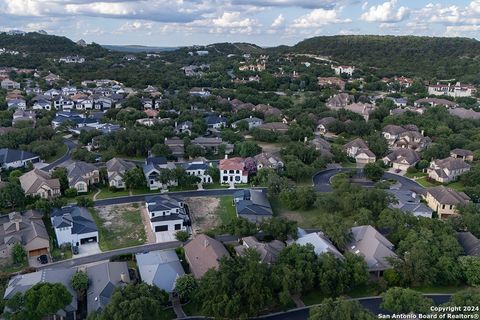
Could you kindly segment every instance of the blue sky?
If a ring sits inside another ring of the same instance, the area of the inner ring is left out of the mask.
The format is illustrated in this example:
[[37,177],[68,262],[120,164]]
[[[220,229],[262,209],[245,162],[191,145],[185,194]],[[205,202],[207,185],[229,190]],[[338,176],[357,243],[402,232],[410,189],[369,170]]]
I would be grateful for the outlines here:
[[443,0],[439,1],[409,0],[261,0],[254,1],[242,0],[104,0],[0,0],[0,30],[19,29],[29,31],[45,30],[49,33],[66,36],[74,40],[82,39],[103,44],[132,44],[158,46],[178,46],[238,41],[255,43],[264,46],[284,44],[291,45],[303,39],[318,35],[357,34],[427,35],[436,36],[461,36],[480,39],[480,0]]

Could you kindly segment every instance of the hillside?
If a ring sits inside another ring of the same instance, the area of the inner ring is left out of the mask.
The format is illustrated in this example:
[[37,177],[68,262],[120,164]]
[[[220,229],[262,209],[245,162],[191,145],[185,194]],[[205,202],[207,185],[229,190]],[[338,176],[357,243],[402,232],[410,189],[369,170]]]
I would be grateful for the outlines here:
[[21,35],[9,35],[6,33],[0,33],[0,48],[5,48],[18,51],[22,53],[33,54],[40,54],[44,56],[58,57],[64,55],[80,54],[81,55],[98,57],[107,54],[109,51],[96,44],[92,44],[85,47],[81,47],[71,40],[65,37],[42,34],[36,32],[32,32]]
[[147,52],[145,53],[156,52],[171,51],[176,50],[179,48],[177,47],[159,47],[151,46],[131,45],[101,45],[108,50],[121,52],[134,53],[140,53]]
[[435,77],[439,79],[450,78],[462,78],[468,81],[480,82],[480,42],[474,39],[460,38],[420,37],[410,36],[322,36],[304,40],[292,47],[287,48],[283,47],[274,49],[280,51],[298,53],[310,53],[328,56],[343,64],[352,64],[365,69],[369,68],[377,74],[387,76],[397,74],[416,76]]

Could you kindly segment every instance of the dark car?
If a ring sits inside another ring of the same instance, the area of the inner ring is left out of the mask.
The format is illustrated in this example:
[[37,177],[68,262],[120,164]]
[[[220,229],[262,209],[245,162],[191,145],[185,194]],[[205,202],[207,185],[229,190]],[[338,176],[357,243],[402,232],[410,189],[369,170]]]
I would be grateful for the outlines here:
[[72,249],[72,253],[75,255],[79,254],[79,250],[78,246],[73,246]]
[[47,264],[48,262],[48,256],[46,255],[40,255],[37,259],[37,261],[41,263],[42,264]]

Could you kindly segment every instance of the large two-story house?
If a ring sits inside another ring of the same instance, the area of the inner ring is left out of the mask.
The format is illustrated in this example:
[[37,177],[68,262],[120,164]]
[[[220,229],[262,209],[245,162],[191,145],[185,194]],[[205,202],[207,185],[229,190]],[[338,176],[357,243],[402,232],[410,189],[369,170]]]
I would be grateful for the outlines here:
[[452,189],[442,186],[438,186],[436,187],[428,188],[425,197],[426,202],[431,209],[437,212],[439,219],[445,219],[453,215],[458,214],[458,207],[466,204],[471,200],[466,194],[462,192],[458,192]]
[[146,208],[150,219],[150,225],[152,230],[156,237],[157,242],[175,241],[175,233],[181,230],[186,231],[189,224],[190,226],[190,220],[185,210],[184,201],[182,198],[165,195],[158,195],[154,196],[149,196],[145,197]]
[[212,178],[208,173],[209,164],[207,162],[203,161],[193,161],[184,164],[184,168],[187,174],[190,175],[198,177],[200,179],[201,183],[213,183],[213,179]]
[[147,182],[147,186],[152,190],[156,190],[168,187],[169,186],[177,185],[177,181],[172,180],[168,182],[161,182],[161,170],[171,170],[175,169],[175,165],[172,163],[167,161],[165,157],[149,157],[145,160],[145,164],[143,166],[143,171]]
[[467,163],[461,159],[449,157],[448,158],[437,160],[432,161],[427,171],[429,178],[442,183],[447,183],[456,180],[460,175],[464,174],[470,170],[471,166]]
[[371,151],[366,143],[363,139],[358,138],[344,145],[343,149],[346,153],[348,157],[355,159],[357,165],[362,166],[369,163],[373,163],[377,160],[375,154]]
[[228,184],[232,183],[236,184],[243,183],[248,183],[248,173],[245,169],[245,159],[238,157],[233,158],[220,160],[219,166],[220,174],[220,182],[223,183],[228,183]]
[[135,168],[135,164],[131,162],[118,158],[113,158],[106,162],[108,180],[109,182],[109,186],[121,189],[125,189],[126,185],[124,180],[124,176],[127,171],[131,169]]
[[20,176],[19,180],[20,184],[26,195],[33,196],[39,196],[44,199],[51,199],[61,195],[59,179],[53,179],[49,173],[38,169],[34,169]]
[[58,246],[69,244],[73,246],[80,246],[89,243],[98,242],[98,229],[88,209],[84,207],[72,206],[65,206],[65,207],[54,209],[50,216],[51,222],[55,232]]
[[67,170],[67,176],[69,184],[69,187],[74,188],[80,193],[88,192],[89,187],[92,185],[100,182],[100,176],[98,168],[92,164],[80,161],[70,161],[72,162],[67,162],[61,165]]

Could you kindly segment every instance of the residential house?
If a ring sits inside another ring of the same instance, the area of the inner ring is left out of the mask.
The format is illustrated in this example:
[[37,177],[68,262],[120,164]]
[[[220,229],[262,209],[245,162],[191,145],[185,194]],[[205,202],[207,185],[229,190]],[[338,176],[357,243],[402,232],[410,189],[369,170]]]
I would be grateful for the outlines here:
[[248,183],[248,173],[245,169],[245,159],[238,157],[233,158],[220,160],[219,164],[220,176],[220,183],[232,183],[236,184],[241,183]]
[[354,102],[354,97],[350,95],[347,93],[339,93],[329,98],[326,103],[326,106],[328,109],[337,110],[345,108],[348,105]]
[[390,99],[396,107],[406,107],[408,103],[408,100],[404,98],[395,98],[389,97],[389,101]]
[[259,253],[260,257],[260,262],[266,264],[270,266],[276,262],[277,258],[281,251],[285,248],[285,244],[281,241],[277,240],[273,240],[269,242],[260,242],[256,237],[252,236],[248,236],[240,239],[241,244],[233,248],[238,256],[244,256],[247,249],[254,250]]
[[282,160],[279,155],[272,153],[267,153],[263,152],[253,157],[257,166],[257,170],[264,169],[280,170],[284,168],[284,164]]
[[246,118],[241,120],[235,121],[235,122],[231,124],[232,128],[236,129],[239,123],[246,122],[248,126],[248,130],[251,130],[260,126],[263,124],[263,120],[259,118],[251,116],[248,118]]
[[8,109],[15,109],[13,110],[21,109],[25,110],[26,108],[26,100],[22,98],[14,98],[6,100]]
[[184,156],[184,140],[177,137],[172,137],[174,138],[165,138],[165,144],[169,149],[174,157],[178,160],[183,158]]
[[364,225],[351,228],[352,240],[346,247],[348,251],[356,255],[363,257],[366,263],[367,263],[368,271],[375,274],[380,275],[386,270],[392,267],[390,263],[387,259],[397,257],[394,251],[394,245],[372,226],[368,225]]
[[344,258],[342,254],[339,251],[325,235],[322,231],[318,232],[308,233],[304,230],[299,228],[298,231],[298,239],[291,242],[301,245],[313,245],[314,251],[317,256],[323,254],[328,253],[332,254],[335,258],[343,260]]
[[78,308],[77,303],[77,291],[71,287],[71,277],[75,274],[76,270],[72,268],[56,268],[54,269],[44,269],[35,272],[15,275],[9,281],[8,285],[5,290],[4,297],[2,297],[6,300],[12,299],[17,293],[24,293],[34,286],[41,283],[50,283],[54,284],[58,283],[63,285],[70,294],[72,298],[69,304],[55,313],[55,319],[60,320],[76,320],[76,313]]
[[476,120],[480,119],[480,112],[472,110],[473,109],[457,108],[447,110],[449,111],[450,115],[456,116],[462,119],[472,119]]
[[213,179],[212,178],[208,173],[209,164],[207,162],[203,161],[192,161],[194,162],[189,162],[184,164],[184,168],[187,174],[190,175],[198,177],[201,181],[201,183],[213,183]]
[[16,126],[15,125],[21,122],[27,122],[27,121],[31,122],[32,126],[34,126],[36,122],[36,115],[34,111],[28,111],[21,109],[17,109],[14,113],[12,119],[12,125]]
[[457,159],[461,159],[468,162],[472,162],[474,159],[474,154],[472,151],[463,149],[458,149],[458,148],[450,151],[450,157]]
[[87,291],[87,314],[102,312],[108,304],[116,288],[125,286],[131,281],[127,264],[127,262],[108,262],[110,261],[87,266],[86,270],[89,280],[89,285]]
[[27,196],[38,196],[44,199],[51,199],[61,195],[60,188],[60,184],[59,179],[52,179],[49,173],[38,169],[34,169],[19,177],[19,181],[22,188]]
[[394,196],[398,203],[392,203],[388,206],[393,209],[398,209],[404,212],[409,213],[417,217],[433,218],[432,217],[433,210],[421,202],[421,198],[418,194],[413,191],[405,190],[396,190],[392,189],[386,191]]
[[177,181],[171,181],[165,184],[160,181],[161,170],[171,170],[175,169],[175,165],[172,163],[167,161],[165,157],[150,157],[145,160],[145,164],[143,166],[143,170],[145,177],[147,181],[147,186],[152,190],[156,190],[170,186],[177,185]]
[[343,150],[346,152],[347,156],[356,160],[357,165],[364,165],[368,163],[373,163],[376,161],[376,157],[374,153],[370,151],[368,146],[363,139],[358,138],[348,143],[343,146]]
[[62,63],[65,63],[70,64],[68,63],[78,64],[76,63],[80,64],[84,62],[85,62],[85,58],[81,57],[77,55],[73,55],[75,56],[66,56],[59,59],[58,61]]
[[440,219],[444,219],[449,217],[458,213],[458,207],[466,204],[471,200],[466,194],[462,192],[458,192],[452,189],[442,186],[438,186],[436,187],[428,188],[426,192],[425,200],[430,208],[437,212]]
[[226,117],[218,116],[212,115],[214,116],[208,116],[204,118],[204,120],[208,128],[215,129],[220,129],[226,127],[227,123]]
[[264,190],[248,189],[243,189],[234,193],[234,202],[236,213],[238,217],[244,218],[252,222],[260,222],[263,220],[271,218],[273,216],[273,212],[270,203]]
[[100,176],[98,168],[92,164],[80,161],[71,161],[61,164],[67,171],[67,176],[70,187],[76,189],[80,193],[88,192],[89,187],[92,185],[100,182]]
[[135,255],[140,276],[143,282],[157,287],[169,293],[173,292],[175,288],[177,279],[185,274],[183,267],[179,260],[178,256],[174,250],[164,250],[162,251],[152,251],[144,253],[138,253]]
[[69,244],[73,246],[79,246],[94,242],[98,242],[98,229],[91,214],[90,213],[87,208],[75,206],[66,206],[54,209],[50,215],[51,222],[55,232],[58,246]]
[[204,234],[200,234],[187,243],[184,247],[186,261],[188,262],[191,271],[195,278],[200,279],[209,269],[218,269],[220,260],[225,257],[229,257],[228,252],[222,243]]
[[436,98],[423,98],[415,101],[414,104],[415,107],[428,106],[434,107],[439,105],[444,106],[448,108],[455,108],[459,105],[458,104],[452,101],[444,99]]
[[313,139],[309,141],[309,144],[314,147],[318,151],[319,151],[322,156],[327,157],[333,157],[333,155],[331,151],[331,146],[329,142],[322,138],[317,136]]
[[396,170],[407,171],[407,169],[416,165],[420,160],[420,155],[415,150],[402,148],[401,149],[397,149],[393,151],[382,159],[386,166],[392,166]]
[[48,75],[43,78],[46,82],[47,84],[52,85],[56,82],[60,80],[61,79],[60,76],[56,75],[52,73],[49,73]]
[[206,98],[210,96],[211,95],[210,91],[204,88],[200,88],[194,87],[196,88],[192,88],[189,92],[190,95],[196,97]]
[[145,197],[146,208],[150,219],[150,226],[156,237],[156,242],[162,242],[175,241],[175,234],[179,231],[187,231],[187,226],[191,223],[186,212],[183,199],[176,197],[165,195],[159,195],[157,196],[149,196]]
[[457,239],[459,243],[462,247],[466,256],[480,256],[480,240],[476,237],[470,232],[457,232]]
[[113,158],[106,162],[107,173],[108,177],[109,185],[110,187],[114,187],[120,189],[125,189],[126,187],[125,183],[124,178],[125,173],[129,170],[136,167],[134,163],[118,158]]
[[477,91],[474,85],[462,84],[459,81],[455,84],[443,84],[437,83],[436,85],[432,85],[428,86],[428,95],[434,95],[439,96],[444,95],[457,98],[458,97],[470,97],[474,95]]
[[319,119],[317,123],[316,130],[316,132],[320,134],[325,135],[329,130],[328,131],[329,126],[337,122],[337,119],[333,117],[324,117],[326,118]]
[[20,89],[20,83],[14,81],[9,79],[5,79],[0,82],[0,84],[1,88],[7,90],[11,90]]
[[345,86],[346,82],[343,80],[339,78],[335,77],[319,77],[317,78],[318,82],[318,85],[321,87],[333,87],[337,88],[342,91],[345,90]]
[[353,103],[353,104],[346,105],[344,109],[345,109],[360,115],[364,118],[365,121],[368,121],[371,114],[376,108],[376,106],[371,104],[365,103]]
[[210,152],[214,154],[218,154],[219,148],[222,145],[226,146],[225,147],[225,154],[229,154],[233,152],[234,145],[227,143],[222,140],[222,138],[216,137],[197,137],[191,141],[191,144],[201,146],[206,152]]
[[11,258],[11,251],[15,244],[20,243],[29,257],[45,254],[49,254],[50,250],[50,242],[47,230],[42,219],[44,215],[40,212],[31,210],[26,212],[13,212],[0,216],[0,258]]
[[39,156],[29,152],[21,150],[2,148],[0,151],[0,168],[7,169],[13,169],[17,168],[26,167],[30,164],[38,163],[40,160]]
[[407,131],[404,127],[396,125],[387,125],[382,129],[382,133],[383,137],[388,141],[389,146],[393,146],[394,143],[400,138],[400,134],[401,134]]
[[355,67],[353,66],[335,66],[331,65],[331,69],[333,69],[336,75],[339,75],[346,74],[351,77],[352,77],[354,70],[355,72]]
[[421,132],[416,131],[412,130],[409,130],[399,134],[399,138],[394,142],[393,146],[391,146],[392,149],[401,148],[405,148],[412,149],[417,151],[421,151],[427,147],[431,142],[431,138],[423,136],[423,131]]
[[278,118],[282,116],[282,112],[279,109],[268,104],[258,104],[251,110],[254,111],[261,112],[266,117],[270,116],[272,117],[276,117]]
[[191,130],[193,125],[192,121],[185,121],[178,124],[175,121],[175,133],[177,134],[181,134],[185,133],[189,135],[191,135]]
[[432,161],[427,171],[429,178],[442,183],[446,183],[457,180],[458,177],[464,174],[470,170],[471,166],[467,163],[461,159],[449,157],[448,158],[437,160]]
[[281,133],[286,133],[288,130],[289,126],[286,124],[282,122],[272,122],[268,123],[265,123],[257,127],[260,129],[274,132]]
[[33,110],[45,110],[49,111],[52,110],[52,102],[46,99],[40,99],[36,101],[35,101],[32,107]]

